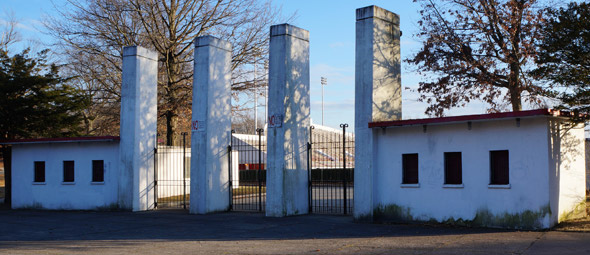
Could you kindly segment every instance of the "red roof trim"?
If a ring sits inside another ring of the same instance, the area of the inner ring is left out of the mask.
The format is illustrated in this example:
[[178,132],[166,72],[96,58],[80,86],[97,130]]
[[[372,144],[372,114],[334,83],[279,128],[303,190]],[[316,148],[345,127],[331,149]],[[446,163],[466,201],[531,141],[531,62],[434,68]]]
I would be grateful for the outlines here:
[[514,118],[536,116],[568,116],[571,114],[568,112],[562,112],[554,110],[548,109],[538,109],[536,110],[531,110],[515,112],[507,112],[486,114],[472,115],[455,116],[435,118],[415,119],[394,121],[372,122],[368,124],[369,128],[380,127],[402,126],[415,125],[421,125],[441,123],[456,122],[460,122],[482,120],[486,120],[506,118]]
[[33,143],[49,143],[72,142],[82,142],[105,141],[119,141],[121,137],[117,136],[96,136],[92,137],[74,137],[52,138],[42,138],[26,139],[22,139],[4,140],[0,141],[0,144],[10,144]]

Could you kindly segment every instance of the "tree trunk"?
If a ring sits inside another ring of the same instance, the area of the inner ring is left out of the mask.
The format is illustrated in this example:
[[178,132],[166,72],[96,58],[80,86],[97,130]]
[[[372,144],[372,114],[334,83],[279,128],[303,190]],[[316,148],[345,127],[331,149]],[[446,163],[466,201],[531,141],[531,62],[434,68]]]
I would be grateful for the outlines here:
[[175,145],[176,135],[177,117],[175,113],[171,110],[170,110],[165,113],[166,121],[166,144],[167,146],[171,146]]
[[515,112],[520,111],[522,110],[521,93],[521,89],[519,75],[520,70],[518,64],[519,63],[511,63],[510,66],[510,72],[508,84],[509,91],[510,95],[510,101],[512,105],[512,110]]

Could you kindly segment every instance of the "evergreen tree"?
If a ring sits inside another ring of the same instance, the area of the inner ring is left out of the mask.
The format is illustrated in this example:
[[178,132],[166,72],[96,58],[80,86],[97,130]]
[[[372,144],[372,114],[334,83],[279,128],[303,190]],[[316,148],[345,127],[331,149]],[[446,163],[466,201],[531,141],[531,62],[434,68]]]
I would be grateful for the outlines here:
[[557,97],[564,104],[560,107],[587,114],[590,112],[590,4],[586,3],[568,3],[567,8],[553,9],[548,10],[549,17],[543,26],[543,39],[538,42],[539,52],[536,61],[539,67],[532,73],[539,78],[549,80],[552,88],[550,95]]
[[44,137],[63,137],[81,135],[82,111],[90,105],[90,98],[84,92],[68,83],[69,79],[59,77],[59,69],[57,65],[47,63],[47,50],[38,53],[36,57],[30,57],[28,49],[18,54],[10,56],[6,49],[0,49],[0,96],[0,139],[10,139]]

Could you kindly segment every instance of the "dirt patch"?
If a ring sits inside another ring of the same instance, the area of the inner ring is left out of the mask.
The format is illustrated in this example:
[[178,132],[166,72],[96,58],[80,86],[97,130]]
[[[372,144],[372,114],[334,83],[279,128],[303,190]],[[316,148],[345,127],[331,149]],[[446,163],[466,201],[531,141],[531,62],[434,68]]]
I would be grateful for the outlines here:
[[590,232],[590,197],[587,197],[586,202],[586,216],[583,218],[573,219],[564,221],[557,225],[554,229],[558,231],[565,231],[586,232]]
[[585,217],[587,218],[575,219],[566,221],[561,223],[555,227],[555,230],[560,231],[565,231],[586,232],[590,232],[590,217]]

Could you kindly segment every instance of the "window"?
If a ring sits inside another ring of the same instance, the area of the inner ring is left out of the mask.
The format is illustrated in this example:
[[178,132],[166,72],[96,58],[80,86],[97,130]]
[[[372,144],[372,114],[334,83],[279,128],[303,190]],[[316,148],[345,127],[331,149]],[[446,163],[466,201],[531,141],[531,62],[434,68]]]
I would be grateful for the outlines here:
[[34,182],[41,182],[39,183],[45,182],[45,162],[43,161],[35,161],[34,164]]
[[490,184],[495,185],[505,185],[509,184],[509,150],[500,150],[498,151],[490,151]]
[[63,182],[74,182],[74,161],[63,161],[63,173],[64,173],[63,177]]
[[412,154],[403,154],[402,157],[402,183],[405,184],[417,184],[418,182],[418,155],[419,154],[416,153]]
[[104,182],[104,161],[102,160],[93,160],[92,163],[92,182]]
[[444,152],[444,158],[445,184],[462,184],[462,167],[461,152]]

